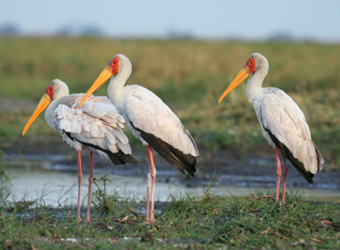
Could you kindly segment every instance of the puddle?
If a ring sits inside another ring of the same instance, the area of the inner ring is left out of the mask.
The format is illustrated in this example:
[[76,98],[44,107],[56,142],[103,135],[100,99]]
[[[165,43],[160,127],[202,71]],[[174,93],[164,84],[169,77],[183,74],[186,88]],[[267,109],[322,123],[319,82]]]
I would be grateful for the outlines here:
[[[3,164],[9,167],[4,169],[10,177],[11,183],[9,188],[10,194],[8,198],[10,201],[19,200],[25,197],[26,200],[37,199],[43,204],[53,206],[74,206],[77,201],[78,190],[77,181],[77,165],[75,159],[69,160],[66,156],[56,155],[27,155],[23,156],[11,155],[3,155]],[[276,176],[274,167],[268,167],[268,161],[264,160],[250,160],[248,164],[257,166],[258,174],[246,175],[247,170],[242,174],[236,174],[232,167],[217,171],[215,175],[216,180],[210,190],[212,194],[228,197],[235,196],[240,197],[269,190],[273,191],[275,187]],[[105,166],[104,170],[100,168],[95,169],[95,177],[100,177],[103,172],[110,175],[113,181],[107,185],[107,193],[117,192],[123,199],[133,197],[138,201],[146,201],[147,179],[147,163],[142,161],[139,167],[132,166],[120,167],[113,167],[108,163],[98,161],[94,164]],[[186,195],[195,196],[202,196],[210,182],[213,173],[201,172],[194,178],[188,178],[170,167],[158,166],[157,171],[157,178],[155,200],[162,202],[169,200],[170,195],[179,198]],[[290,172],[288,179],[288,191],[297,192],[302,196],[306,198],[326,201],[339,199],[340,191],[340,176],[329,173],[318,174],[315,178],[315,184],[308,184],[298,173]],[[86,206],[88,189],[88,169],[83,160],[84,168],[81,199],[82,204]],[[265,173],[260,171],[261,165],[265,168]]]

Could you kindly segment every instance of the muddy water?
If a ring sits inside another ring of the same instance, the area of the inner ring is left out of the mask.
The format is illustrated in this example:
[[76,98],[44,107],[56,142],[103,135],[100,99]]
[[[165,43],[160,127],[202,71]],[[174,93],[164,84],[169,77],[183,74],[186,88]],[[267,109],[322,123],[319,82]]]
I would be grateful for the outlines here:
[[[20,200],[24,198],[27,200],[38,199],[41,204],[56,206],[67,206],[76,204],[78,191],[77,180],[77,165],[74,159],[70,160],[61,155],[50,155],[46,156],[30,155],[23,156],[11,155],[5,155],[3,160],[6,172],[10,177],[9,200]],[[216,172],[215,176],[216,180],[209,193],[228,197],[235,196],[239,197],[274,189],[276,179],[274,167],[270,171],[266,168],[267,175],[259,170],[263,164],[251,159],[249,164],[256,164],[259,175],[248,175],[237,173],[231,167]],[[206,171],[197,173],[197,178],[189,178],[167,166],[158,168],[155,198],[158,201],[167,201],[172,196],[179,197],[188,195],[193,196],[202,196],[205,191],[213,173]],[[95,174],[98,178],[104,173],[110,175],[112,182],[107,185],[107,193],[117,192],[123,198],[133,197],[139,200],[145,200],[148,181],[146,177],[147,163],[142,160],[140,167],[128,166],[121,168],[108,167],[95,169]],[[314,185],[306,184],[304,179],[292,172],[288,188],[292,192],[297,192],[307,199],[330,200],[339,200],[339,182],[333,183],[327,173],[318,177],[318,184]],[[86,204],[88,189],[88,176],[87,167],[84,167],[84,173],[81,198],[83,204]],[[99,160],[95,161],[95,165],[107,165]],[[339,177],[333,175],[333,179],[338,181]],[[247,166],[247,161],[242,163]]]
[[[62,205],[75,205],[76,201],[78,189],[77,182],[77,174],[68,172],[64,173],[51,170],[49,171],[38,171],[13,169],[9,171],[12,178],[10,190],[11,192],[9,199],[19,200],[24,197],[28,200],[41,198],[40,202],[43,202],[47,205],[51,205],[55,206]],[[117,192],[123,198],[135,197],[138,200],[145,200],[148,180],[143,176],[138,177],[120,176],[111,176],[112,182],[108,184],[107,193]],[[203,195],[206,187],[188,185],[177,183],[166,183],[158,182],[156,185],[155,199],[159,201],[168,201],[170,194],[176,197],[180,197],[187,194],[191,196],[198,196]],[[232,195],[242,196],[252,193],[255,189],[251,188],[237,187],[213,187],[211,192],[216,194],[229,196]],[[88,189],[87,173],[82,180],[82,191],[81,198],[84,204],[86,204]],[[263,190],[266,188],[258,188],[255,190]],[[96,176],[100,177],[100,174]]]

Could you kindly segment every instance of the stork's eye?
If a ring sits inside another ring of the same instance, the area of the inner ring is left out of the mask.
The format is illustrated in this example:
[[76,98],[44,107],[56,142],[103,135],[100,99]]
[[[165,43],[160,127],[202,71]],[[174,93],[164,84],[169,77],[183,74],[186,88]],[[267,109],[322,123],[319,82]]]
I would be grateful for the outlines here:
[[251,61],[249,61],[249,64],[252,65],[254,63]]

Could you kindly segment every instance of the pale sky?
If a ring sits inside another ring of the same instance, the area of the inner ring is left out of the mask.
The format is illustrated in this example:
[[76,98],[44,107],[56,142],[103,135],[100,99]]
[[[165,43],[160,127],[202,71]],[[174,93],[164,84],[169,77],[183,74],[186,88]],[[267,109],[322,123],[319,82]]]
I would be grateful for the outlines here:
[[231,37],[238,37],[256,40],[264,39],[276,32],[286,32],[297,38],[310,37],[322,42],[340,42],[340,0],[286,0],[282,1],[268,0],[228,1],[230,0],[204,1],[199,0],[193,1],[177,0],[165,1],[135,0],[116,1],[112,0],[92,1],[85,0],[81,1],[63,0],[52,1],[44,0],[1,0],[0,5],[0,26],[6,24],[16,24],[19,30],[28,35],[50,35],[55,33],[63,27],[71,25],[76,26],[84,25],[97,27],[109,37],[159,37],[166,36],[170,30],[189,33],[198,38],[209,39],[221,39]]

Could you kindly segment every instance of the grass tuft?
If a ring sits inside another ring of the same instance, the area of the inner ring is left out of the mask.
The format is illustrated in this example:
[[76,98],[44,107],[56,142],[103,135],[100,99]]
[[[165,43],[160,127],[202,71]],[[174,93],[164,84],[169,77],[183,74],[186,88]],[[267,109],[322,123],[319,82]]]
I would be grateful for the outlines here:
[[305,201],[296,193],[288,193],[286,206],[272,198],[273,193],[259,193],[243,198],[234,197],[229,199],[211,195],[207,193],[201,197],[184,197],[163,203],[158,203],[156,208],[162,212],[156,214],[156,224],[151,226],[143,224],[145,218],[141,208],[146,204],[138,203],[133,199],[121,201],[118,195],[106,195],[99,188],[94,197],[94,215],[90,223],[75,223],[76,210],[67,208],[51,208],[37,205],[36,209],[15,209],[9,210],[2,206],[0,212],[0,244],[3,248],[20,249],[31,248],[46,249],[82,248],[89,249],[97,248],[150,249],[215,249],[216,247],[232,249],[255,249],[260,248],[271,249],[276,248],[281,249],[294,248],[337,249],[340,239],[340,207],[338,203],[325,203]]

